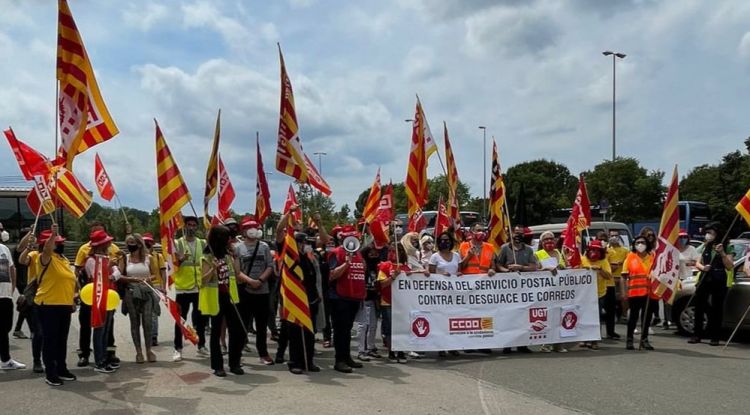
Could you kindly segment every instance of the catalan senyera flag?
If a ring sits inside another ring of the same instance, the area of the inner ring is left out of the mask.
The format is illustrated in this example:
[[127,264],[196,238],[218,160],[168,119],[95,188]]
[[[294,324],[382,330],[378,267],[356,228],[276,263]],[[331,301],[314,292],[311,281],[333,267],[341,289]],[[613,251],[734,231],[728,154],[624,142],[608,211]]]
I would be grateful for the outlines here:
[[232,204],[236,196],[235,192],[227,171],[224,166],[223,161],[219,155],[219,186],[218,209],[218,215],[223,222],[231,216],[230,212]]
[[108,201],[111,201],[115,194],[115,191],[112,183],[97,152],[95,158],[95,181],[99,193],[102,198]]
[[80,182],[71,171],[61,166],[55,168],[53,175],[51,187],[53,198],[57,205],[66,208],[75,218],[81,218],[91,206],[93,200],[92,193],[87,190]]
[[497,253],[502,246],[508,239],[508,224],[506,221],[507,214],[506,213],[506,191],[500,165],[496,142],[493,140],[492,167],[492,180],[490,188],[490,221],[489,225],[490,231],[489,241],[493,246]]
[[410,155],[407,170],[407,175],[405,183],[405,189],[407,200],[408,215],[410,218],[415,217],[415,213],[419,210],[426,204],[428,195],[427,186],[427,157],[425,145],[423,122],[424,123],[424,114],[418,97],[417,101],[413,126]]
[[204,224],[207,230],[210,227],[209,201],[216,195],[218,187],[218,152],[220,137],[220,120],[221,110],[219,109],[216,122],[214,135],[213,139],[212,148],[208,162],[206,173],[204,197]]
[[582,241],[581,232],[590,226],[591,220],[590,204],[583,174],[579,179],[579,188],[565,229],[562,234],[564,239],[563,244],[563,250],[568,263],[572,267],[576,267],[581,264],[580,249]]
[[750,189],[740,200],[735,207],[737,211],[744,219],[750,227]]
[[305,328],[312,332],[313,330],[307,294],[304,287],[303,282],[304,277],[300,263],[300,254],[294,236],[294,228],[288,225],[281,257],[281,275],[282,319]]
[[66,0],[59,0],[57,55],[57,79],[59,83],[59,91],[58,102],[60,131],[62,144],[57,164],[64,164],[70,170],[75,156],[96,145],[114,137],[118,131],[101,95],[90,60]]
[[454,223],[459,223],[461,219],[460,216],[460,208],[457,193],[459,178],[455,160],[450,141],[446,123],[444,121],[444,131],[445,149],[448,189],[448,193],[447,213]]
[[267,217],[271,215],[270,194],[263,164],[258,135],[256,133],[257,162],[256,193],[255,220],[262,225]]
[[4,131],[4,133],[18,164],[20,169],[26,180],[31,180],[36,176],[48,176],[52,168],[52,164],[48,158],[28,145],[17,139],[11,127]]
[[369,224],[376,218],[380,204],[381,198],[380,168],[378,168],[374,181],[371,187],[370,192],[363,209],[363,218],[366,223]]
[[281,71],[281,87],[280,114],[276,160],[276,169],[302,183],[309,184],[323,193],[330,196],[332,192],[329,186],[303,151],[302,144],[300,139],[291,81],[287,73],[282,53],[279,44],[279,52]]
[[659,232],[659,236],[651,271],[651,287],[654,294],[671,304],[680,288],[679,267],[680,253],[676,246],[679,233],[679,217],[678,204],[679,198],[677,166],[675,166],[672,178],[665,201]]
[[[284,215],[290,212],[292,206],[297,204],[296,196],[292,184],[290,184],[288,190],[287,197],[284,208],[282,212]],[[300,209],[297,209],[292,215],[294,220],[298,222],[302,221],[302,213]]]
[[167,309],[174,320],[177,327],[180,331],[184,338],[191,342],[193,345],[197,345],[199,341],[199,336],[194,328],[188,324],[186,320],[181,317],[179,304],[174,300],[158,290],[152,289],[154,293],[158,297],[160,301],[165,303]]
[[156,164],[158,191],[159,195],[160,221],[161,226],[165,226],[171,222],[181,211],[182,207],[191,200],[190,194],[177,165],[171,153],[158,124],[155,119],[156,129]]

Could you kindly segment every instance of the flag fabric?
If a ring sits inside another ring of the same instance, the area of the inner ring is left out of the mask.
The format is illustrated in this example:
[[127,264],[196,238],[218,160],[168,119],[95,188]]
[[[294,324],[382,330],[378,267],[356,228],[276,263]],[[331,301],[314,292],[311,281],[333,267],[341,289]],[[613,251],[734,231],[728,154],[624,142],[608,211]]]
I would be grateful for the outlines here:
[[367,227],[374,240],[376,247],[386,246],[390,241],[390,225],[394,218],[393,207],[393,187],[392,183],[389,183],[382,192],[377,211],[374,219]]
[[[290,211],[292,206],[297,204],[296,196],[292,184],[290,184],[289,187],[287,197],[284,208],[282,213],[287,215]],[[300,209],[297,209],[292,216],[295,221],[300,222],[302,219],[302,213]]]
[[102,327],[106,322],[107,306],[107,302],[109,286],[109,260],[107,255],[95,255],[95,262],[93,284],[93,298],[91,306],[91,310],[90,323],[92,328]]
[[417,97],[417,101],[413,126],[411,145],[405,188],[407,199],[408,216],[411,218],[415,217],[416,212],[421,209],[426,204],[428,195],[427,186],[427,158],[425,144],[423,123],[425,122],[421,104]]
[[71,171],[63,167],[58,167],[54,175],[52,190],[53,199],[58,205],[63,207],[68,210],[71,214],[77,218],[81,218],[91,206],[93,199],[92,195],[80,182]]
[[750,190],[748,190],[746,194],[740,199],[735,208],[737,211],[744,219],[750,227]]
[[115,193],[113,186],[109,177],[97,152],[95,158],[95,181],[99,193],[102,198],[110,202]]
[[167,291],[171,287],[174,281],[174,276],[178,268],[174,261],[175,247],[175,235],[178,229],[182,228],[184,224],[182,215],[179,211],[168,223],[160,225],[160,241],[162,248],[162,254],[164,258],[166,268],[165,272],[167,279],[166,286]]
[[29,193],[26,198],[27,204],[32,212],[36,215],[39,214],[49,214],[55,211],[55,205],[52,200],[51,191],[45,177],[43,176],[33,176],[32,179],[34,182],[34,188]]
[[448,230],[451,226],[451,219],[448,215],[446,207],[440,198],[438,205],[438,211],[435,222],[434,233],[434,239],[437,240],[439,235]]
[[652,265],[651,273],[652,281],[652,292],[671,305],[680,287],[679,270],[680,253],[676,246],[679,233],[679,221],[678,202],[679,198],[677,166],[675,166],[672,179],[665,202],[660,226],[658,242],[655,252],[655,259]]
[[160,216],[160,224],[164,225],[168,223],[181,211],[182,207],[191,200],[190,194],[177,165],[173,157],[157,122],[155,120],[156,126],[156,165]]
[[281,275],[282,319],[305,328],[313,333],[313,329],[307,295],[303,283],[304,276],[300,264],[300,256],[294,236],[294,228],[288,225],[281,257]]
[[588,198],[585,181],[582,174],[579,179],[579,187],[570,216],[567,222],[566,228],[563,232],[563,250],[571,267],[576,267],[581,265],[580,249],[582,240],[581,237],[581,232],[589,227],[591,223],[590,203]]
[[270,194],[264,168],[263,165],[261,152],[259,142],[259,137],[256,135],[257,160],[256,193],[255,220],[262,225],[267,217],[271,215]]
[[408,232],[420,232],[426,228],[427,224],[426,219],[421,208],[418,208],[413,215],[409,217]]
[[230,217],[231,217],[231,206],[236,196],[235,192],[227,171],[224,166],[223,161],[219,155],[219,186],[218,209],[218,215],[222,222]]
[[280,114],[276,160],[276,169],[281,172],[296,179],[300,183],[308,184],[325,194],[330,196],[332,192],[328,183],[324,180],[303,150],[302,144],[300,139],[291,81],[286,71],[283,56],[279,45],[279,52],[281,71],[281,87]]
[[422,126],[422,132],[424,140],[425,150],[425,166],[427,167],[430,156],[438,151],[437,145],[432,134],[421,104],[418,98],[418,109],[420,112],[420,118]]
[[57,164],[64,164],[70,170],[75,156],[94,146],[112,138],[118,134],[118,130],[105,104],[97,83],[92,65],[66,0],[59,0],[57,56],[56,76],[59,83],[58,112],[62,144]]
[[489,225],[490,231],[489,241],[497,252],[508,239],[508,224],[506,220],[507,216],[506,191],[500,165],[496,142],[493,137],[492,170],[490,193],[490,221]]
[[184,338],[191,342],[193,345],[197,345],[199,341],[199,337],[195,329],[188,324],[186,320],[182,318],[179,304],[162,292],[151,287],[155,295],[165,304],[167,309],[178,327]]
[[458,201],[457,193],[459,178],[455,160],[450,142],[446,123],[444,121],[445,158],[446,156],[448,189],[448,194],[447,213],[454,223],[460,223],[460,207]]
[[376,218],[380,204],[381,198],[380,167],[378,170],[374,181],[371,187],[370,192],[363,209],[363,218],[365,223],[369,224]]
[[378,208],[377,219],[383,222],[389,223],[394,220],[393,196],[393,186],[391,182],[386,187],[382,194]]
[[5,136],[18,163],[20,169],[23,175],[26,180],[32,180],[34,176],[40,175],[45,176],[49,175],[53,164],[45,156],[26,144],[17,139],[12,129],[10,128],[4,131]]
[[204,198],[204,224],[207,230],[210,228],[209,202],[217,194],[218,180],[218,152],[220,137],[220,120],[221,110],[219,109],[216,122],[212,148],[209,159],[206,172]]

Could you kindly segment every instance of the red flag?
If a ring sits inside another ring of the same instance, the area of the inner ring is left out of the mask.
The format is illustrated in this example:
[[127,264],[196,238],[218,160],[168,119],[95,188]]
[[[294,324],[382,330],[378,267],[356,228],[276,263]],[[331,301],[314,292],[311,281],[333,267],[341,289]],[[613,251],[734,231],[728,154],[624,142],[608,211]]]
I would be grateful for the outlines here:
[[575,267],[580,266],[581,262],[580,254],[581,238],[581,231],[589,227],[591,223],[590,203],[588,197],[584,179],[581,174],[579,182],[579,187],[565,231],[563,233],[564,240],[563,247],[570,266]]
[[382,193],[379,206],[378,208],[377,219],[381,221],[386,223],[390,222],[394,219],[393,200],[393,186],[391,182]]
[[223,161],[219,155],[219,188],[218,211],[218,216],[222,221],[228,219],[230,216],[230,209],[236,195],[227,171],[224,166]]
[[199,341],[199,337],[194,328],[187,324],[186,320],[181,317],[179,304],[158,290],[152,288],[152,291],[159,297],[160,301],[164,302],[170,314],[173,318],[177,326],[180,330],[185,339],[191,342],[192,344],[197,345]]
[[97,152],[95,158],[95,181],[99,193],[102,198],[110,202],[115,193],[113,186],[109,177]]
[[449,196],[448,194],[447,212],[449,217],[456,223],[460,222],[460,210],[458,200],[457,192],[459,181],[458,173],[452,149],[450,142],[446,123],[444,121],[444,130],[445,150],[448,188]]
[[55,210],[55,206],[51,198],[51,192],[48,184],[46,180],[43,176],[33,176],[33,180],[36,186],[28,193],[26,200],[31,211],[35,214],[47,214],[51,213]]
[[417,214],[426,203],[428,195],[427,178],[427,155],[425,147],[425,130],[424,126],[426,122],[419,98],[417,100],[414,120],[409,161],[407,168],[407,176],[405,182],[405,190],[407,197],[408,215],[413,218],[417,217]]
[[17,161],[20,169],[26,180],[32,180],[34,175],[49,176],[51,168],[51,162],[43,155],[31,147],[17,139],[12,129],[4,130],[5,135]]
[[259,138],[256,134],[257,159],[256,196],[255,219],[259,224],[263,224],[264,220],[271,214],[270,199],[270,194],[264,168],[263,165],[261,152],[259,142]]
[[448,230],[451,225],[451,219],[448,215],[447,210],[441,199],[440,198],[438,206],[438,211],[435,223],[434,232],[434,237],[436,241],[439,235],[444,232]]
[[427,224],[421,208],[418,208],[416,211],[409,219],[408,232],[421,232],[425,228]]
[[679,270],[679,263],[680,253],[676,246],[679,233],[679,219],[678,204],[679,196],[677,166],[675,166],[672,179],[665,202],[660,226],[659,237],[651,272],[652,282],[652,291],[655,295],[671,304],[680,287]]
[[[297,202],[294,190],[291,184],[289,186],[288,193],[283,212],[283,214],[288,214],[292,205],[297,205]],[[293,215],[294,220],[298,221],[302,221],[302,213],[300,209],[297,209]]]
[[95,255],[95,261],[94,278],[93,282],[94,286],[91,310],[91,327],[95,328],[101,327],[106,323],[107,304],[109,285],[109,258],[105,255]]

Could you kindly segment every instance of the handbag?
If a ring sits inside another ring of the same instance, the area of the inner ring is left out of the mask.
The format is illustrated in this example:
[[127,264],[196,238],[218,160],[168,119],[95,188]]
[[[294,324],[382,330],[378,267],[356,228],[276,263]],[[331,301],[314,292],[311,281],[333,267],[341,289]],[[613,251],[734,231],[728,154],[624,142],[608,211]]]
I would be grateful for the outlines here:
[[39,277],[35,279],[26,286],[21,296],[18,297],[16,301],[16,308],[19,313],[23,313],[27,312],[34,306],[34,302],[36,294],[38,289],[41,284],[43,277],[49,267],[49,262],[44,268],[42,272]]

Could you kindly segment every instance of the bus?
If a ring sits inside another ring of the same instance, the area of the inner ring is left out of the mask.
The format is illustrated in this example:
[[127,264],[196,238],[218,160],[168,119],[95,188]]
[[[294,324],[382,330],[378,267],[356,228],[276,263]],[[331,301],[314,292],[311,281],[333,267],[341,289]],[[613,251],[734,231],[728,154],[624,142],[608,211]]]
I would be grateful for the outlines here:
[[679,201],[678,205],[680,224],[680,228],[686,230],[690,239],[702,240],[703,238],[702,230],[710,221],[710,212],[707,203],[694,201]]

